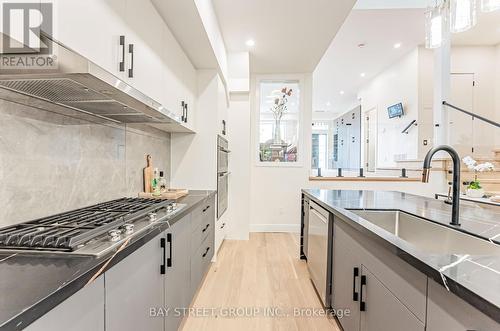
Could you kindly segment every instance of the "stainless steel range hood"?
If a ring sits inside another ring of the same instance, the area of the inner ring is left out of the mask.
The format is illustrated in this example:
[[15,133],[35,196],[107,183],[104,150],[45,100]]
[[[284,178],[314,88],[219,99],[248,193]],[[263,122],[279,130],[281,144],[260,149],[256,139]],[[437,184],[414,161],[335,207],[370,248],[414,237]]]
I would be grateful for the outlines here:
[[[165,131],[176,132],[193,132],[182,125],[178,116],[168,110],[159,103],[142,93],[104,69],[72,50],[46,36],[42,36],[42,40],[45,44],[52,43],[53,47],[53,52],[57,57],[57,69],[29,69],[25,67],[14,69],[0,67],[0,98],[14,102],[50,111],[67,114],[74,117],[90,118],[119,123],[145,123]],[[17,54],[21,57],[27,54]],[[16,54],[6,54],[11,56]]]

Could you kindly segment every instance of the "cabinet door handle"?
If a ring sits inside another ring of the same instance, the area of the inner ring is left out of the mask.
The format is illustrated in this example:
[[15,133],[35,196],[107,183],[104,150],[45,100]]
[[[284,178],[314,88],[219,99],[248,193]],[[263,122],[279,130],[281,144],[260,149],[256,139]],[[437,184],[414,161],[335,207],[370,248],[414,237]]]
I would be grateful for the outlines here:
[[185,103],[185,111],[184,122],[187,123],[188,119],[188,105],[189,104]]
[[366,277],[365,275],[361,275],[360,295],[360,311],[366,311],[366,304],[364,300],[363,302],[363,286],[366,286],[367,280],[366,282]]
[[172,233],[167,233],[167,240],[169,244],[169,256],[166,263],[167,267],[172,267],[173,260],[172,255]]
[[221,227],[219,228],[222,229],[225,227],[226,223],[223,223]]
[[203,233],[209,228],[210,224],[205,225],[207,226],[202,230],[202,234]]
[[354,267],[353,270],[353,301],[358,301],[358,292],[356,292],[356,280],[359,275],[359,269],[358,267]]
[[208,206],[205,208],[204,208],[202,212],[204,213],[205,212],[210,208],[210,205]]
[[134,44],[129,44],[129,52],[131,61],[130,66],[130,67],[128,70],[128,76],[129,78],[133,78],[134,64]]
[[166,251],[165,253],[166,247],[166,243],[165,238],[161,238],[160,241],[160,247],[161,247],[163,251],[162,258],[162,265],[160,265],[160,274],[165,274],[166,262]]
[[182,101],[181,104],[182,112],[181,121],[184,122],[185,122],[185,101]]
[[122,35],[119,37],[119,41],[122,52],[121,60],[119,63],[119,70],[120,72],[124,72],[125,70],[125,37],[126,36]]
[[206,256],[208,253],[210,249],[210,247],[207,247],[205,252],[202,256],[202,257],[206,257]]

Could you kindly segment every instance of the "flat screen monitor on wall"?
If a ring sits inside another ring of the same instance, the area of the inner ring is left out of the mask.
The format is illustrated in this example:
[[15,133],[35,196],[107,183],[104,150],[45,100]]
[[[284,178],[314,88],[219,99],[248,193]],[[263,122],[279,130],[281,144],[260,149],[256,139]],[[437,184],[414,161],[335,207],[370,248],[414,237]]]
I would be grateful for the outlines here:
[[403,107],[403,103],[399,103],[388,107],[388,112],[389,118],[400,117],[404,115]]

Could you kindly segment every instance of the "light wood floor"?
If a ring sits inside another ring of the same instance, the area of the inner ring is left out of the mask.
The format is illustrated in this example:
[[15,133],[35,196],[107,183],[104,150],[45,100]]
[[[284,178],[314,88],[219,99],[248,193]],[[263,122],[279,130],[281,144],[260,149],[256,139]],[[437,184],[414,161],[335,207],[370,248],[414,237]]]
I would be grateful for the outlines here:
[[[295,316],[293,308],[307,308],[309,313],[314,309],[321,309],[321,304],[310,281],[306,265],[298,256],[299,239],[297,234],[275,233],[251,233],[249,241],[234,241],[226,240],[220,250],[217,262],[213,263],[193,304],[193,308],[214,308],[213,315],[211,310],[203,312],[198,310],[195,316],[186,317],[182,331],[235,330],[239,331],[250,330],[340,330],[332,317],[320,316],[321,317]],[[231,308],[241,308],[232,315],[243,313],[243,308],[256,308],[256,313],[249,313],[250,317],[229,317]],[[270,312],[281,315],[272,317],[264,316],[264,308],[279,308]]]

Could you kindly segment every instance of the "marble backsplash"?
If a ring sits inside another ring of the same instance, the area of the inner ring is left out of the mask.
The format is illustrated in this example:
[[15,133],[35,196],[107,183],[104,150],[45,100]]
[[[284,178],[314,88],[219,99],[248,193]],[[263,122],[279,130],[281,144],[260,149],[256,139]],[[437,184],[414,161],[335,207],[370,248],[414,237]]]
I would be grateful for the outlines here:
[[18,223],[113,199],[127,196],[134,197],[142,190],[142,169],[145,165],[145,156],[150,153],[153,158],[153,165],[161,170],[170,178],[170,134],[158,130],[147,126],[135,125],[105,125],[88,122],[61,115],[0,100],[0,227]]

